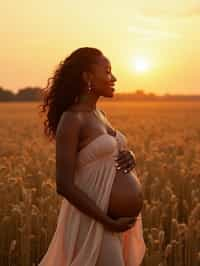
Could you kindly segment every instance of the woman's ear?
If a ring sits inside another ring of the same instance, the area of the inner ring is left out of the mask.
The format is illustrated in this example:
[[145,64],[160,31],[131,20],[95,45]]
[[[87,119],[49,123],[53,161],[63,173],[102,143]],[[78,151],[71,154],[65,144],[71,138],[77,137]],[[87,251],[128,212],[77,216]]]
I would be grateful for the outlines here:
[[89,73],[84,71],[83,73],[82,71],[82,76],[83,80],[87,83],[89,83],[90,80]]
[[88,84],[90,81],[91,83],[92,77],[92,73],[90,73],[85,71],[83,72],[82,73],[82,77],[84,81]]

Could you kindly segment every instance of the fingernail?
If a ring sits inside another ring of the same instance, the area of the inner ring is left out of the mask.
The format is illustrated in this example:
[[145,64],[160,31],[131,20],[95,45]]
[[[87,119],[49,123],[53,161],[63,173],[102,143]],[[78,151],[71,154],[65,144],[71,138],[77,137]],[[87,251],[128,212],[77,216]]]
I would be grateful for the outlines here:
[[124,173],[127,173],[129,171],[125,170],[124,169]]
[[118,165],[117,169],[121,169],[120,165],[119,167]]

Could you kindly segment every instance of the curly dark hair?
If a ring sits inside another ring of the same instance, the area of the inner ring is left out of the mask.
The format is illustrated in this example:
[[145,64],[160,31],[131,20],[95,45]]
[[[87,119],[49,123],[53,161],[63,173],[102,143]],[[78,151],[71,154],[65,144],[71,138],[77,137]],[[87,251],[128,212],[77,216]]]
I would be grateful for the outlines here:
[[70,106],[77,102],[83,90],[87,85],[82,76],[82,72],[91,71],[93,64],[97,63],[98,57],[104,54],[98,49],[90,47],[81,47],[70,54],[65,60],[60,62],[57,68],[54,72],[53,77],[50,77],[47,82],[47,86],[42,90],[43,103],[38,107],[41,109],[40,113],[46,113],[46,118],[44,121],[44,134],[51,140],[55,140],[56,135],[56,131],[58,123],[63,112],[67,110],[69,106]]

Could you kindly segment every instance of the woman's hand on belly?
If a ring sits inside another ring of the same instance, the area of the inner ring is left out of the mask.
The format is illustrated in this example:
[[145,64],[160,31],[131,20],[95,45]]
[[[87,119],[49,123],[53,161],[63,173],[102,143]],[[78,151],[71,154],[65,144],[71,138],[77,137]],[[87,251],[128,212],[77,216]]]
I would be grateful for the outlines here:
[[111,220],[113,221],[111,222],[105,226],[109,231],[116,232],[123,232],[128,230],[135,225],[136,219],[136,217],[121,217],[115,220]]
[[125,172],[123,173],[127,173],[130,172],[134,167],[135,169],[136,163],[136,159],[135,155],[132,150],[120,150],[118,156],[115,160],[116,161],[115,165],[118,171],[119,170]]

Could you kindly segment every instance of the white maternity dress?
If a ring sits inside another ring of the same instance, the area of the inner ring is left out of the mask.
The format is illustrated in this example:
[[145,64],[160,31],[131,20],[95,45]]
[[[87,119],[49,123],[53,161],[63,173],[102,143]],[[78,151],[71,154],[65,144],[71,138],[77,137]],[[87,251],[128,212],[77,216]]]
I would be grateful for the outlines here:
[[[96,266],[102,264],[98,261],[99,257],[103,264],[105,260],[115,261],[112,265],[136,266],[140,265],[144,256],[146,249],[145,243],[143,237],[142,218],[140,213],[137,218],[135,225],[130,229],[122,233],[107,231],[103,225],[92,218],[86,215],[70,203],[67,199],[63,197],[57,223],[56,229],[47,251],[40,262],[38,266]],[[112,136],[107,133],[102,134],[92,141],[78,153],[75,175],[75,184],[82,190],[106,213],[108,209],[111,190],[115,175],[117,170],[116,169],[114,157],[116,157],[119,149],[127,149],[127,141],[126,136],[117,129],[116,136]],[[133,173],[137,179],[136,171],[132,170]],[[119,259],[122,261],[118,263]]]

